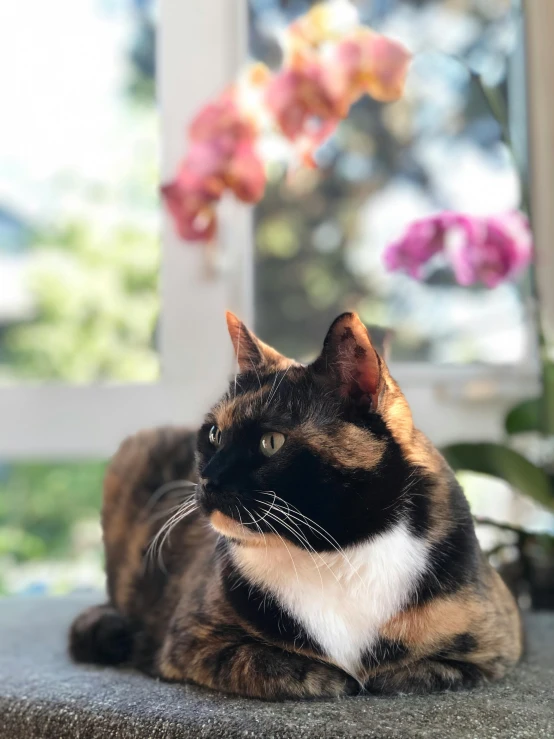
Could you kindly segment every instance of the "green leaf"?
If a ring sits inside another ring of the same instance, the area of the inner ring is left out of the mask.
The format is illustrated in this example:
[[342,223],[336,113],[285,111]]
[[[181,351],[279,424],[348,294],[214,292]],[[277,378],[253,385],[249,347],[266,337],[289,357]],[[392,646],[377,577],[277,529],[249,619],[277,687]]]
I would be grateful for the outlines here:
[[541,401],[543,407],[540,413],[544,433],[550,435],[554,435],[554,364],[548,360],[543,363],[543,391]]
[[462,443],[450,445],[441,451],[454,470],[466,470],[489,475],[502,479],[521,492],[550,509],[554,509],[554,492],[547,474],[517,452],[500,444],[490,443]]
[[512,408],[508,413],[505,419],[505,430],[510,435],[514,434],[541,430],[541,410],[542,400],[538,398],[534,398],[523,401]]

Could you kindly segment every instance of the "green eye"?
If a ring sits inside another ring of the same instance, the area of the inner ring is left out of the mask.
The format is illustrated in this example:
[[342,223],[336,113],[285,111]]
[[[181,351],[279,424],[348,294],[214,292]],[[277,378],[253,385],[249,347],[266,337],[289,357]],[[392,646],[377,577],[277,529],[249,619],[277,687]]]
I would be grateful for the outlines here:
[[212,426],[209,433],[209,440],[211,444],[215,446],[219,446],[221,442],[222,432],[216,426]]
[[285,436],[278,432],[268,432],[261,437],[260,446],[261,452],[267,457],[271,457],[282,447],[285,442]]

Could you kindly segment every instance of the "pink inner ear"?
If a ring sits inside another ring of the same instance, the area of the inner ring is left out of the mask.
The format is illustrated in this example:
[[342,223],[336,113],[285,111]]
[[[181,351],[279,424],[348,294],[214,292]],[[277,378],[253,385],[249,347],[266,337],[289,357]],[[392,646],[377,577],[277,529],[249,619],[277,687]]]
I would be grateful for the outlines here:
[[376,405],[381,376],[379,359],[372,345],[366,329],[356,314],[347,314],[332,326],[327,344],[327,350],[329,363],[337,367],[343,392],[348,395],[355,396],[360,394],[370,397]]
[[369,351],[357,343],[354,350],[355,360],[357,369],[355,380],[362,391],[367,394],[373,396],[378,390],[380,375],[380,370],[377,355],[371,346]]
[[226,315],[228,329],[234,348],[240,370],[245,371],[266,365],[269,369],[275,370],[287,368],[292,362],[274,349],[258,339],[245,325],[245,324],[232,313],[228,311]]
[[241,338],[241,334],[247,334],[246,328],[240,319],[228,310],[226,316],[227,324],[230,337],[236,352]]
[[261,364],[263,360],[260,344],[247,328],[243,322],[231,312],[227,310],[226,317],[229,334],[232,342],[240,371],[245,371]]

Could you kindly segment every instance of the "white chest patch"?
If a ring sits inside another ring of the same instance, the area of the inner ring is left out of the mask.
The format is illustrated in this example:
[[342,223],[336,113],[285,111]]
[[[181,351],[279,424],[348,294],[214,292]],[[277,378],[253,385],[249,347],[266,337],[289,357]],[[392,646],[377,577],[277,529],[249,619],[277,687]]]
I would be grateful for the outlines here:
[[370,649],[378,637],[379,628],[398,612],[406,604],[427,564],[427,544],[411,534],[406,523],[400,522],[391,530],[373,539],[368,543],[345,549],[343,554],[336,552],[311,555],[287,542],[287,546],[255,547],[234,547],[233,556],[244,577],[270,592],[284,609],[300,623],[308,634],[322,647],[328,658],[354,676],[358,673],[362,654]]

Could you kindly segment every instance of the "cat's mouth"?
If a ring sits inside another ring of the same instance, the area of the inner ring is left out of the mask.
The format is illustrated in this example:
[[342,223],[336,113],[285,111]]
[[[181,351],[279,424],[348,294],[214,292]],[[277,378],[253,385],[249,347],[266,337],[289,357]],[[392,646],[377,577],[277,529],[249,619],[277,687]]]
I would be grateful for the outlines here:
[[257,544],[259,542],[263,543],[263,538],[259,533],[250,529],[244,524],[231,517],[219,510],[214,510],[209,517],[210,522],[213,528],[219,533],[228,538],[241,541],[247,543]]
[[248,525],[248,517],[245,510],[241,516],[241,503],[238,497],[234,493],[211,492],[203,486],[200,490],[199,502],[203,511],[207,516],[213,528],[219,533],[228,538],[242,542],[256,544],[264,538],[254,527]]

